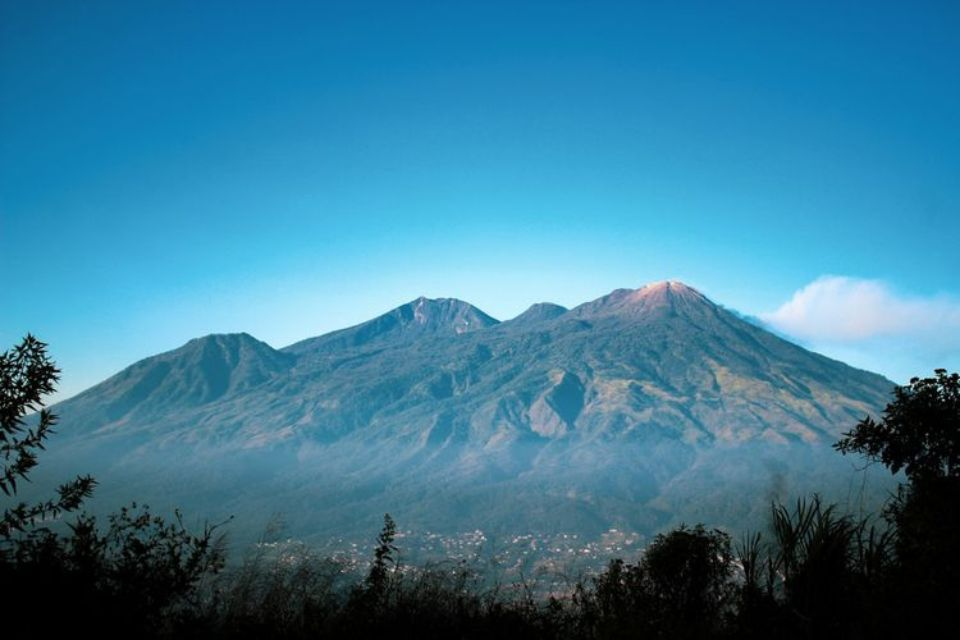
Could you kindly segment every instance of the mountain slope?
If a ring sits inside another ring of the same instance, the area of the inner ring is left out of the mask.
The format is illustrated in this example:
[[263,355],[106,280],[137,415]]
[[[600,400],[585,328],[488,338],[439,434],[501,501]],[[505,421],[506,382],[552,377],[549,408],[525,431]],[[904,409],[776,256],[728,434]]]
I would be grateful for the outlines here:
[[[700,516],[720,525],[758,516],[768,493],[747,490],[829,478],[846,487],[842,461],[828,446],[864,415],[881,411],[894,385],[885,379],[807,351],[744,321],[680,282],[664,282],[633,290],[621,289],[570,310],[544,303],[503,324],[458,299],[415,300],[368,322],[276,350],[248,336],[210,336],[139,363],[58,407],[65,435],[60,460],[83,460],[130,491],[202,474],[203,481],[165,489],[163,495],[255,517],[276,509],[295,512],[296,532],[343,533],[363,526],[386,509],[422,526],[523,528],[575,525],[589,530],[620,523],[650,532],[673,519]],[[741,499],[703,501],[720,478],[743,491]]]
[[173,413],[198,409],[256,389],[290,369],[296,357],[278,351],[247,334],[210,335],[192,340],[178,349],[142,360],[63,404],[70,427],[66,432],[71,436],[88,435],[86,431],[103,432],[119,429],[129,431],[156,420],[165,420]]

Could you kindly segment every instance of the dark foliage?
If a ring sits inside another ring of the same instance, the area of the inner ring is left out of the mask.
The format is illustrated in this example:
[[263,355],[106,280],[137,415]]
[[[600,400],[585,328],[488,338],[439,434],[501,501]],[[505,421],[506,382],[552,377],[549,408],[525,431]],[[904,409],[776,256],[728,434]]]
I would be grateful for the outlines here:
[[[213,541],[213,526],[206,526],[200,535],[189,534],[178,511],[172,524],[135,505],[110,516],[106,528],[101,530],[93,517],[82,515],[70,524],[61,520],[64,513],[76,510],[92,492],[96,482],[87,475],[59,487],[58,497],[32,506],[21,502],[4,508],[0,529],[0,604],[5,614],[0,624],[5,637],[32,637],[41,629],[58,622],[68,622],[74,631],[95,632],[100,636],[148,637],[172,629],[182,616],[191,616],[201,579],[223,567],[223,546]],[[7,497],[16,496],[18,481],[28,479],[29,472],[37,466],[37,452],[42,449],[58,418],[43,407],[43,397],[53,391],[59,372],[46,353],[46,345],[28,334],[21,344],[0,355],[0,449],[4,466],[0,472],[0,488]],[[40,408],[35,427],[27,427],[26,416]]]
[[[43,397],[53,392],[59,377],[59,370],[48,357],[46,344],[28,334],[20,344],[0,355],[0,466],[0,490],[9,499],[16,495],[19,481],[28,479],[28,474],[37,464],[37,452],[44,449],[44,443],[52,432],[58,418],[44,407]],[[20,502],[5,506],[0,521],[0,561],[8,553],[10,537],[27,529],[39,520],[59,517],[65,512],[76,510],[85,498],[91,495],[96,482],[89,476],[81,476],[60,486],[56,498],[32,505]],[[25,418],[28,414],[39,411],[35,426],[28,428]]]
[[212,541],[213,527],[208,527],[199,535],[192,535],[184,526],[178,513],[172,523],[151,514],[148,508],[134,505],[110,516],[107,526],[101,530],[93,517],[82,516],[69,525],[70,534],[59,535],[46,528],[35,528],[17,540],[10,558],[0,566],[3,603],[22,615],[10,628],[15,637],[28,636],[51,602],[56,602],[56,614],[71,621],[76,630],[119,630],[134,637],[148,637],[170,628],[182,617],[190,618],[191,609],[200,603],[196,598],[201,579],[223,567],[223,551]]
[[886,612],[904,633],[933,633],[942,621],[952,618],[960,601],[960,472],[960,374],[937,369],[933,378],[912,378],[909,385],[897,388],[894,401],[888,405],[880,422],[864,419],[835,446],[842,452],[858,452],[883,463],[894,473],[903,470],[908,480],[888,506],[885,514],[895,528],[897,564],[891,578],[899,588],[890,590]]
[[960,478],[960,373],[949,374],[943,369],[937,369],[931,378],[912,378],[909,385],[896,388],[894,401],[886,406],[883,419],[878,423],[868,416],[834,446],[843,453],[858,452],[881,462],[894,473],[903,470],[910,481],[915,483],[945,477]]
[[708,531],[700,524],[691,529],[683,526],[667,534],[658,535],[637,564],[626,564],[621,560],[612,561],[604,574],[594,581],[595,588],[591,603],[598,630],[605,637],[632,637],[637,631],[648,637],[690,638],[709,636],[719,632],[733,603],[734,591],[731,581],[733,569],[730,536],[718,530]]
[[374,560],[366,580],[367,591],[377,597],[382,597],[388,585],[388,571],[396,565],[395,555],[399,549],[393,544],[396,534],[396,525],[389,514],[385,514],[383,528],[378,536]]
[[[810,500],[798,500],[792,511],[781,505],[775,505],[772,518],[773,542],[764,561],[767,566],[764,590],[778,605],[776,620],[784,635],[794,637],[860,637],[863,633],[864,614],[875,605],[873,594],[886,575],[890,561],[890,536],[888,531],[879,529],[865,520],[857,521],[850,516],[838,514],[835,505],[823,505],[818,496]],[[746,623],[757,623],[749,619],[749,611],[745,610],[740,613]]]

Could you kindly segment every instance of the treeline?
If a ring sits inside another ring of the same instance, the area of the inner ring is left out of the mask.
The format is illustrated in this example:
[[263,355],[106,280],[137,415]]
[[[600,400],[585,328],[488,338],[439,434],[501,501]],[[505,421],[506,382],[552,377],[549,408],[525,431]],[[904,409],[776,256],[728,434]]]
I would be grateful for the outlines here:
[[[189,532],[178,513],[168,521],[135,504],[101,521],[86,515],[66,519],[92,492],[96,482],[85,476],[64,484],[49,502],[30,505],[16,502],[17,483],[26,479],[57,419],[43,408],[42,397],[52,391],[58,373],[42,343],[29,336],[20,345],[0,356],[0,488],[10,502],[0,518],[0,633],[9,638],[31,637],[56,628],[106,637],[265,638],[848,638],[927,637],[952,624],[960,603],[960,376],[942,371],[898,389],[879,423],[866,417],[835,445],[841,453],[859,453],[905,475],[907,481],[881,514],[860,520],[814,497],[772,506],[769,530],[733,539],[723,531],[684,526],[656,537],[638,558],[612,561],[599,575],[578,579],[559,594],[541,595],[529,583],[493,584],[472,566],[454,562],[427,567],[400,566],[393,519],[386,515],[369,568],[358,574],[346,572],[341,564],[308,552],[260,545],[248,556],[227,569],[225,545],[217,525]],[[38,410],[38,419],[28,426],[24,416]]]

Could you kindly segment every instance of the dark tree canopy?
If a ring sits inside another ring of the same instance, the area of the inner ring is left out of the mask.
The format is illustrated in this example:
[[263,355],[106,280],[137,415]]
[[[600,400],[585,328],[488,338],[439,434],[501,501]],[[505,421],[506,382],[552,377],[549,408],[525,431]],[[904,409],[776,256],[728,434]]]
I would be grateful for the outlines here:
[[15,501],[19,481],[26,480],[38,462],[37,457],[58,418],[44,407],[44,397],[54,391],[59,371],[47,354],[46,344],[28,334],[20,344],[0,355],[0,489],[9,503],[0,514],[0,606],[17,615],[5,616],[1,625],[6,638],[32,637],[42,622],[53,616],[70,621],[75,631],[96,629],[99,637],[150,637],[196,597],[201,581],[224,567],[223,538],[213,539],[215,526],[206,525],[199,535],[192,534],[184,527],[179,511],[172,523],[151,514],[147,506],[126,508],[108,517],[109,526],[102,532],[93,516],[81,515],[73,523],[62,520],[62,514],[78,509],[96,485],[91,476],[81,476],[59,487],[57,498],[31,505]]
[[[18,481],[27,479],[30,471],[37,465],[37,452],[44,449],[44,442],[52,432],[58,417],[44,408],[44,396],[52,393],[59,378],[59,370],[47,354],[47,345],[28,333],[20,344],[0,355],[0,490],[9,498],[17,494]],[[0,521],[0,541],[17,532],[22,532],[39,519],[59,516],[62,512],[76,510],[83,500],[90,495],[96,483],[90,476],[82,476],[60,486],[57,498],[29,506],[22,502],[4,508]],[[32,412],[39,412],[35,426],[28,426],[26,418]]]
[[878,422],[868,416],[834,446],[842,453],[857,452],[881,462],[895,473],[903,470],[911,481],[921,481],[939,478],[960,478],[960,373],[949,374],[943,369],[936,369],[934,378],[912,378],[910,384],[896,388],[894,401],[886,407],[883,418]]
[[620,560],[612,561],[605,572],[594,581],[596,604],[602,637],[639,636],[681,638],[709,637],[719,629],[726,611],[732,602],[731,577],[733,573],[732,554],[729,535],[719,530],[708,530],[699,524],[691,529],[683,525],[665,534],[658,534],[637,564],[628,564]]
[[379,592],[383,590],[387,580],[390,565],[395,564],[395,555],[398,548],[393,544],[396,533],[396,525],[390,514],[385,514],[383,527],[377,539],[377,546],[375,550],[375,559],[367,577],[367,583],[372,590]]
[[960,573],[960,555],[957,551],[960,540],[960,374],[937,369],[933,378],[913,378],[909,385],[897,388],[894,401],[886,407],[882,421],[863,420],[835,446],[841,453],[858,452],[883,463],[895,473],[904,470],[908,481],[886,507],[885,515],[894,527],[896,563],[890,582],[897,585],[897,597],[890,603],[894,610],[910,614],[899,616],[899,622],[911,637],[929,637],[939,630],[937,626],[954,615],[960,595],[957,578]]

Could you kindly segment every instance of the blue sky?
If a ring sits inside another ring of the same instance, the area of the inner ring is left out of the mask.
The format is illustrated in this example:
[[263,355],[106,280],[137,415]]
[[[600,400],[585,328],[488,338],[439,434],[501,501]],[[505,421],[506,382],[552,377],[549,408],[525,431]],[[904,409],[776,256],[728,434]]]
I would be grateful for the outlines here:
[[0,2],[0,343],[11,346],[28,330],[47,340],[64,373],[61,391],[68,396],[142,358],[211,332],[247,331],[277,347],[367,319],[419,295],[459,297],[502,319],[544,299],[571,306],[615,289],[673,277],[693,285],[721,304],[761,317],[807,346],[902,381],[940,366],[960,370],[960,10],[955,3],[420,2],[416,3],[72,2]]

